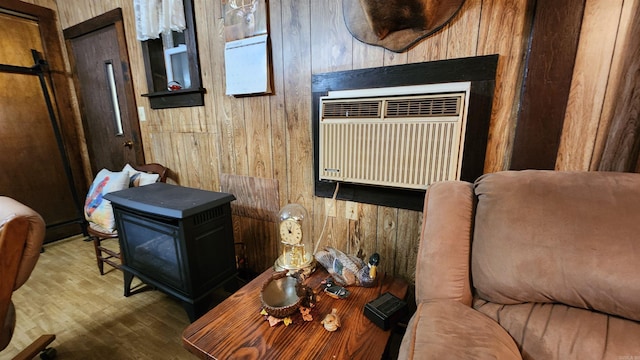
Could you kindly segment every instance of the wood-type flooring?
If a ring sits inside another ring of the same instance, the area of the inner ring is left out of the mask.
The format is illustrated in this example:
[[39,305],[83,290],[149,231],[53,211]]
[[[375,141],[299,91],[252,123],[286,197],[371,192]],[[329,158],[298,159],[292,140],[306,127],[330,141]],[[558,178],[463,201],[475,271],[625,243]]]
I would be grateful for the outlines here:
[[[12,300],[16,308],[17,321],[14,335],[8,347],[0,352],[0,360],[9,360],[42,334],[53,333],[57,339],[50,345],[57,350],[57,360],[95,359],[124,360],[132,359],[145,360],[197,359],[182,346],[182,332],[190,324],[187,315],[180,302],[159,291],[150,289],[134,277],[133,291],[140,290],[130,297],[123,297],[123,276],[121,272],[105,265],[105,274],[101,277],[96,264],[93,243],[83,241],[84,237],[77,236],[47,244],[31,276],[25,284],[13,294]],[[387,360],[396,359],[402,335],[392,334],[389,351],[382,359]],[[214,304],[230,294],[220,290],[213,299]],[[117,240],[113,239],[105,246],[117,249]]]
[[[8,347],[0,353],[0,360],[10,359],[42,334],[52,333],[57,336],[52,345],[57,351],[57,359],[196,359],[182,345],[181,335],[189,320],[180,302],[157,290],[142,291],[129,297],[123,297],[123,277],[121,272],[105,265],[105,270],[112,269],[100,276],[95,260],[95,255],[92,242],[84,242],[82,235],[47,244],[29,280],[13,294],[12,300],[16,306],[17,320],[14,336]],[[143,289],[139,281],[135,278],[133,286]]]

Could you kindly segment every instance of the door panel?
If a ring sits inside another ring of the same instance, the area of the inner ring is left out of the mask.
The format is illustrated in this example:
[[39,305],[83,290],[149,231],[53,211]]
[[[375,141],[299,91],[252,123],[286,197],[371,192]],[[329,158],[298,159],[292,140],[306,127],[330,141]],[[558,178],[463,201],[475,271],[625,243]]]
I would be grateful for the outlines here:
[[43,48],[37,21],[8,14],[0,13],[0,24],[4,24],[0,29],[0,40],[1,48],[8,51],[0,51],[0,64],[5,64],[26,67],[30,67],[34,65],[34,61],[30,50],[33,49],[43,53]]
[[63,160],[58,148],[38,77],[31,75],[0,73],[0,84],[12,84],[0,87],[0,143],[6,151],[0,158],[0,167],[3,171],[3,175],[0,179],[0,193],[14,198],[28,205],[42,215],[47,224],[55,224],[64,222],[77,216],[69,183],[65,175]]
[[121,21],[94,29],[86,24],[99,21],[99,17],[64,31],[74,66],[74,74],[79,100],[91,166],[95,175],[102,167],[118,172],[126,163],[139,164],[144,162],[142,146],[140,139],[138,119],[133,102],[133,93],[130,78],[125,72],[129,69],[126,51],[126,45],[119,29],[122,25]]
[[[65,159],[60,151],[39,78],[36,74],[10,72],[0,70],[0,140],[0,168],[3,174],[0,178],[0,195],[12,197],[32,208],[43,217],[47,225],[47,241],[80,233],[81,214],[78,206],[75,202],[71,182],[65,169]],[[0,13],[0,54],[0,64],[29,69],[35,64],[31,49],[44,53],[38,22],[34,19],[25,18],[12,14]],[[53,93],[49,88],[49,94]]]

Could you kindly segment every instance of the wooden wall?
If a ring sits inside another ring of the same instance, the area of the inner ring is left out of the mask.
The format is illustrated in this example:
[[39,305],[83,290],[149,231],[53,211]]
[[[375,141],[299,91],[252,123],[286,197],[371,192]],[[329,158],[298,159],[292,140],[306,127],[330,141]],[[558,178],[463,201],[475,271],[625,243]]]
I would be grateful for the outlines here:
[[[468,0],[451,23],[407,52],[399,54],[361,43],[352,37],[344,24],[340,0],[269,0],[275,95],[236,99],[225,95],[223,19],[219,0],[195,1],[196,23],[203,82],[207,90],[204,107],[161,110],[151,110],[146,98],[138,96],[137,105],[144,108],[147,120],[141,123],[146,160],[166,164],[173,172],[175,182],[187,186],[213,190],[219,190],[221,173],[278,179],[280,203],[299,202],[313,214],[315,238],[320,235],[324,223],[325,199],[313,197],[310,88],[311,74],[490,54],[500,54],[485,170],[491,172],[507,169],[509,164],[520,94],[526,51],[534,9],[533,1],[491,0]],[[583,26],[557,169],[590,169],[593,156],[601,141],[598,134],[612,70],[620,56],[616,41],[633,17],[628,15],[637,9],[631,0],[587,0]],[[418,244],[421,216],[420,212],[362,204],[357,205],[358,220],[345,219],[345,202],[337,201],[337,216],[328,219],[322,242],[363,257],[377,250],[383,256],[383,271],[412,279],[415,265],[414,251]],[[123,9],[135,90],[138,95],[147,92],[140,44],[136,41],[132,0],[95,1],[57,0],[61,27],[66,28],[118,7]]]
[[578,50],[556,168],[560,170],[592,170],[640,172],[640,168],[636,168],[638,145],[640,97],[635,89],[640,82],[640,43],[637,39],[640,35],[640,23],[636,20],[640,14],[640,0],[587,0],[584,15]]

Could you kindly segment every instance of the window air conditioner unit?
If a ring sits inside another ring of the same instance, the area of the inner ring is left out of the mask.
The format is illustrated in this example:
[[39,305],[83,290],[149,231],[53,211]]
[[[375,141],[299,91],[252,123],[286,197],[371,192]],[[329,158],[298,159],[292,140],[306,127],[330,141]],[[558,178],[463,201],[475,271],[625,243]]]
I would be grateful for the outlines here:
[[414,189],[426,189],[429,184],[445,180],[459,180],[466,124],[470,82],[453,83],[372,89],[335,91],[320,99],[319,150],[319,178],[323,180]]

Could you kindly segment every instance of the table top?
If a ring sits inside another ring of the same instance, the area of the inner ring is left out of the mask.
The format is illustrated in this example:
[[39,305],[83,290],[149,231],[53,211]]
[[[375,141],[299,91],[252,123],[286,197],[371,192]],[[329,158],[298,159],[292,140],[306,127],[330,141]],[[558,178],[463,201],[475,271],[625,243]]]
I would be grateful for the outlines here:
[[[271,327],[260,313],[262,309],[259,295],[263,283],[267,281],[274,271],[270,269],[266,271],[187,327],[183,333],[183,344],[185,348],[202,359],[227,359],[231,358],[254,359],[360,359],[381,358],[392,330],[383,331],[364,316],[363,311],[365,304],[387,291],[402,299],[405,298],[408,286],[405,281],[383,275],[378,277],[377,285],[371,288],[353,287],[347,289],[352,293],[345,299],[334,299],[321,291],[322,286],[321,282],[330,275],[320,266],[305,282],[317,293],[318,302],[311,312],[314,321],[304,322],[298,313],[292,316],[294,323],[288,326],[281,323]],[[321,323],[325,315],[331,312],[335,307],[340,318],[341,326],[336,332],[327,332]]]

